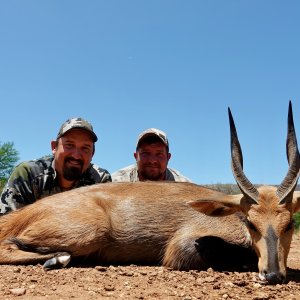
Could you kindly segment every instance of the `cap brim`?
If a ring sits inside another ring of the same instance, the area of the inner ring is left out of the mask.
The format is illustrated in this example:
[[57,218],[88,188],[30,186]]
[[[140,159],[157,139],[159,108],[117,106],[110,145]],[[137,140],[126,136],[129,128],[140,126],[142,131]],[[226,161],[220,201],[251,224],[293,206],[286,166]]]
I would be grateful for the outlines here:
[[57,138],[59,138],[63,136],[68,132],[73,129],[81,129],[87,131],[89,133],[90,133],[91,136],[94,143],[98,141],[98,138],[96,134],[92,131],[84,127],[80,126],[75,126],[58,135]]
[[161,137],[157,134],[152,132],[148,132],[150,133],[145,133],[145,134],[141,136],[137,142],[136,147],[138,147],[143,140],[147,137],[152,136],[154,136],[160,139],[163,144],[168,147],[169,147],[168,142],[167,142]]

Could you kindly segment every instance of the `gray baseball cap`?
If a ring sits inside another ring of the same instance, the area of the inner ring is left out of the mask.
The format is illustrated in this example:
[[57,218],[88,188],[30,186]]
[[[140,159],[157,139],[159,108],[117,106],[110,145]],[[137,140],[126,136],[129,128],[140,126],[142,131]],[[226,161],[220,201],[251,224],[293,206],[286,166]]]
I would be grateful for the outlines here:
[[136,147],[138,147],[140,143],[145,137],[152,136],[157,136],[169,149],[169,144],[168,140],[167,135],[166,133],[159,129],[154,128],[150,128],[144,131],[139,135],[137,140]]
[[96,142],[98,139],[95,133],[91,124],[87,121],[82,118],[70,118],[62,124],[58,133],[57,138],[57,139],[64,135],[67,132],[72,129],[76,128],[83,129],[90,132],[91,136],[92,136],[93,142]]

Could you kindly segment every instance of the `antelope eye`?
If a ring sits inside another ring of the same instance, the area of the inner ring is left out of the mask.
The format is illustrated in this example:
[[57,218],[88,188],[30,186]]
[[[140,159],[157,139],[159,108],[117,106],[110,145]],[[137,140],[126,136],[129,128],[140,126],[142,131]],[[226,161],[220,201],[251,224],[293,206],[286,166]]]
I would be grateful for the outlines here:
[[294,228],[295,221],[293,219],[287,226],[285,230],[285,232],[286,232]]
[[257,232],[257,230],[255,226],[254,227],[253,223],[248,220],[247,219],[247,224],[249,229],[253,231]]

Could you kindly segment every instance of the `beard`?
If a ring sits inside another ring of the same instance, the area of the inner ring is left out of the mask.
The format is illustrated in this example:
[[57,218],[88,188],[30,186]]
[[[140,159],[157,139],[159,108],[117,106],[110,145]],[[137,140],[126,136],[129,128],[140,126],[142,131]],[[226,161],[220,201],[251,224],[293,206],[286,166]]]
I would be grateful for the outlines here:
[[147,180],[156,181],[162,180],[164,177],[164,172],[160,169],[162,168],[153,168],[153,166],[145,166],[145,167],[139,170],[139,172],[142,177],[143,178]]
[[79,163],[78,166],[69,166],[67,165],[68,161],[75,161],[75,159],[71,159],[69,158],[65,160],[65,161],[63,169],[63,177],[67,180],[71,181],[78,180],[82,177],[83,171],[82,172],[83,164],[82,160],[76,160],[77,163]]

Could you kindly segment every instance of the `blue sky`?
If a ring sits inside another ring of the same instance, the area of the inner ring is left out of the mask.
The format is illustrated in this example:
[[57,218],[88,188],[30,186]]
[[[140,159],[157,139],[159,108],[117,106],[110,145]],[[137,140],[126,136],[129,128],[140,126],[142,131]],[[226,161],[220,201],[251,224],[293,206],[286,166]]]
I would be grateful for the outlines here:
[[300,1],[227,1],[127,0],[93,1],[59,0],[44,1],[0,0],[0,56],[1,142],[14,142],[22,160],[37,158],[50,153],[50,141],[56,137],[60,125],[69,117],[80,116],[90,121],[99,137],[93,162],[112,172],[134,162],[133,154],[137,137],[140,132],[150,127],[160,128],[168,134],[172,156],[169,165],[199,184],[234,183],[230,167],[229,130],[227,108],[232,110],[244,156],[244,171],[252,183],[279,184],[288,171],[285,148],[288,101],[292,99],[296,131],[300,133],[300,32]]

